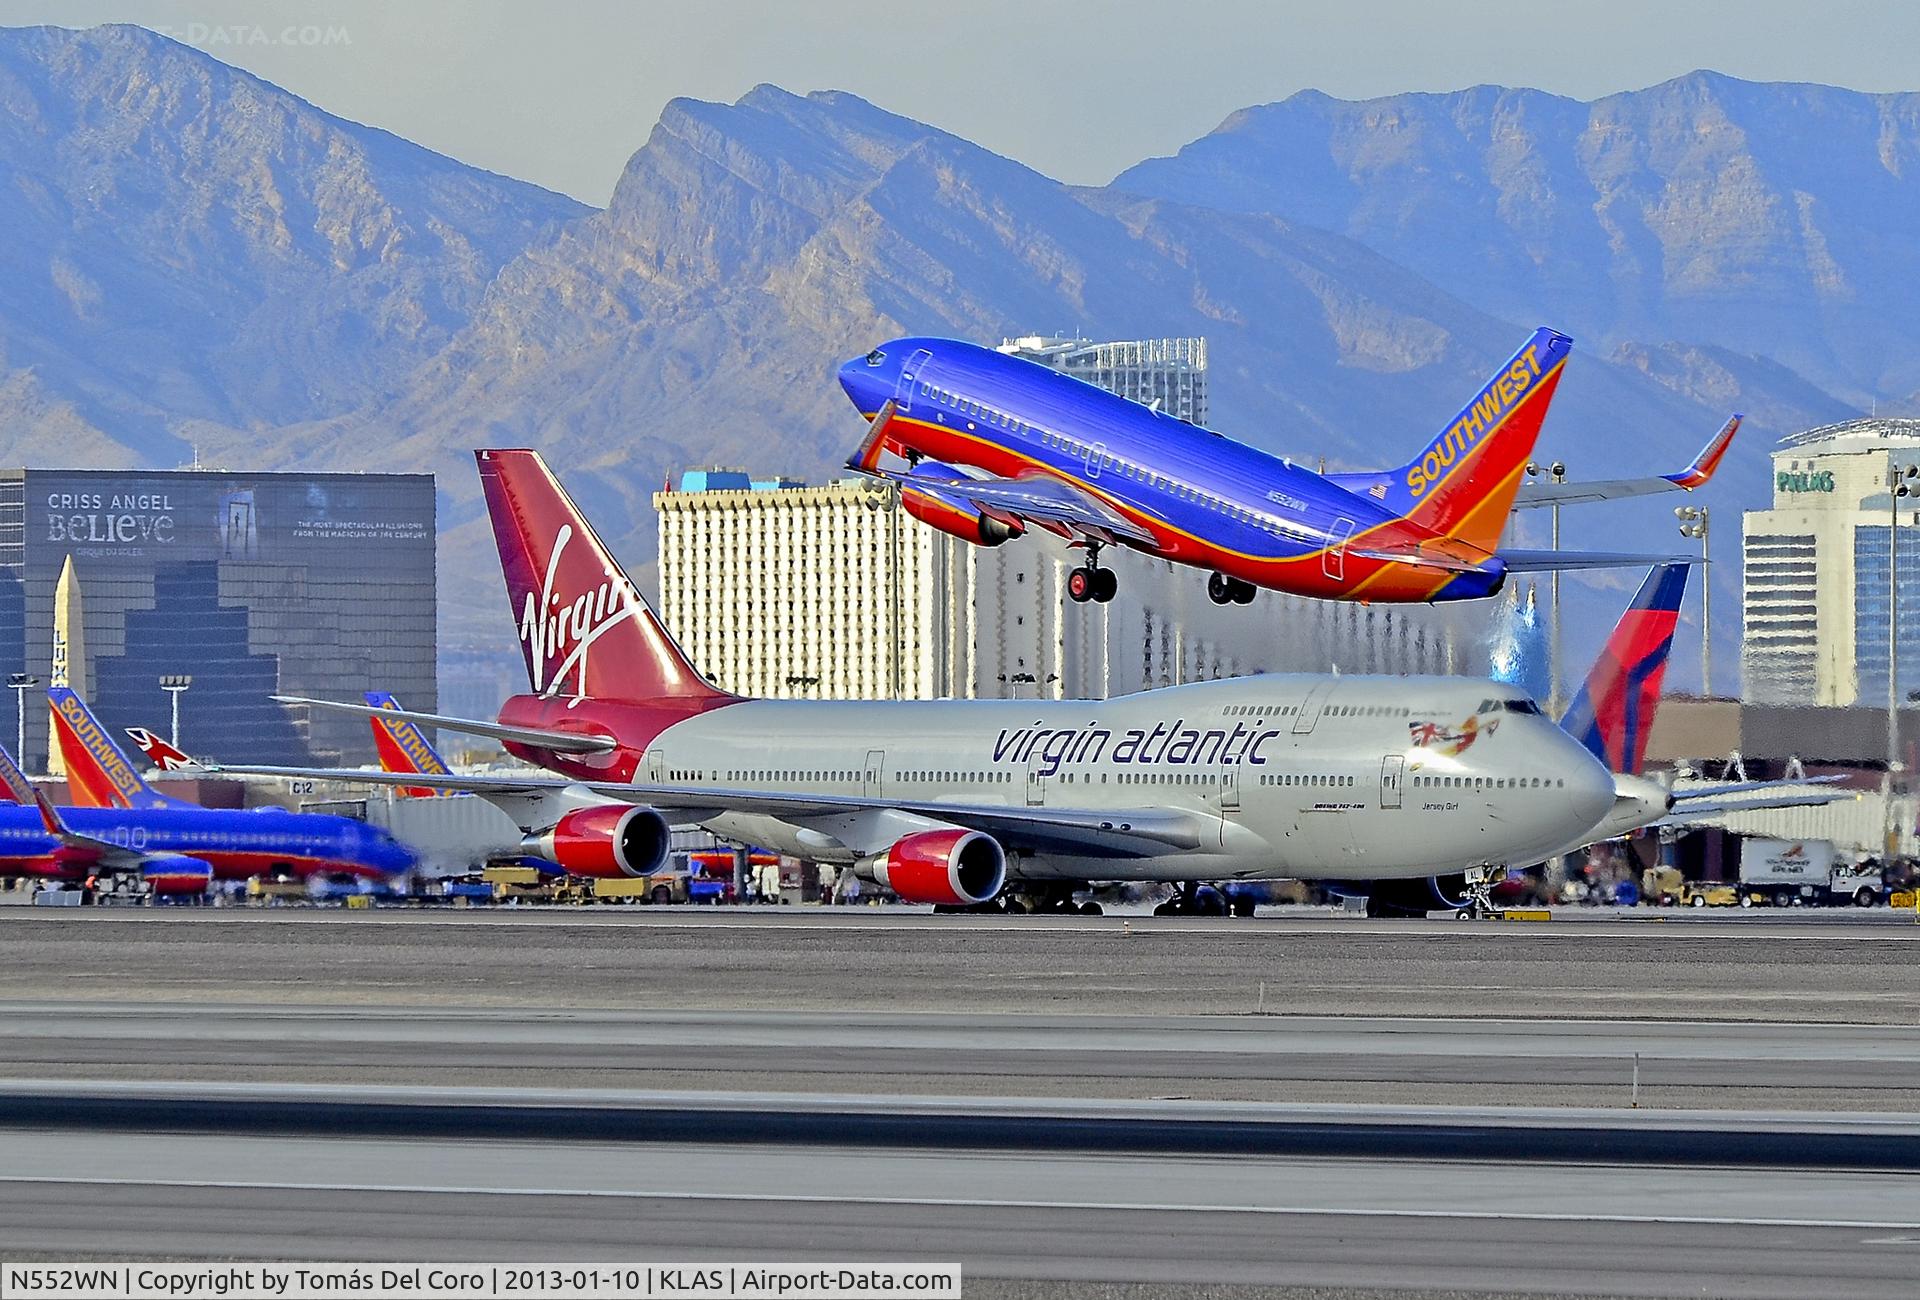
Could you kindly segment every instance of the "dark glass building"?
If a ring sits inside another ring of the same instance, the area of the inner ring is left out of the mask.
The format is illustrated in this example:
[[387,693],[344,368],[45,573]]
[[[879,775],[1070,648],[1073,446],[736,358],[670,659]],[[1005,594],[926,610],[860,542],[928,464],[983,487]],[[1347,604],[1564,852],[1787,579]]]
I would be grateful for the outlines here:
[[[192,684],[180,699],[181,743],[190,753],[228,762],[354,764],[375,761],[365,720],[274,703],[274,693],[357,701],[366,688],[390,689],[410,709],[436,708],[435,496],[432,475],[235,473],[215,470],[135,471],[0,469],[0,670],[49,680],[58,576],[71,556],[84,614],[84,640],[96,712],[117,737],[130,724],[168,731],[171,704],[159,681],[163,675],[191,675]],[[27,694],[25,765],[37,772],[47,763],[47,711],[43,690]],[[8,717],[0,733],[11,749],[16,720]]]

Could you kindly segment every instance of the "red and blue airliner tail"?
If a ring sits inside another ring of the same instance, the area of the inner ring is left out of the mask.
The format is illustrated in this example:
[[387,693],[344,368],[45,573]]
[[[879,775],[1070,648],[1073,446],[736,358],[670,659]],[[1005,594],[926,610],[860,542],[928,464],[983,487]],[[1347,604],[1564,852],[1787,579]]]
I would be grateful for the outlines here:
[[5,747],[0,745],[0,793],[0,798],[20,805],[29,805],[34,802],[35,792],[31,783]]
[[1676,564],[1654,567],[1606,643],[1590,673],[1569,706],[1560,725],[1614,772],[1640,776],[1687,583],[1688,565]]
[[1382,503],[1435,535],[1458,539],[1487,553],[1496,550],[1572,345],[1570,337],[1543,327],[1497,372],[1413,461],[1383,477]]
[[[383,771],[450,776],[452,771],[412,720],[376,717],[369,718],[376,749]],[[401,707],[391,692],[369,691],[363,695],[367,704],[380,709],[397,710]],[[453,792],[431,787],[402,787],[396,792],[403,797],[423,798],[447,795]]]
[[66,686],[49,689],[53,732],[65,763],[72,802],[77,807],[118,808],[162,808],[183,806],[182,801],[171,799],[151,789],[78,694]]

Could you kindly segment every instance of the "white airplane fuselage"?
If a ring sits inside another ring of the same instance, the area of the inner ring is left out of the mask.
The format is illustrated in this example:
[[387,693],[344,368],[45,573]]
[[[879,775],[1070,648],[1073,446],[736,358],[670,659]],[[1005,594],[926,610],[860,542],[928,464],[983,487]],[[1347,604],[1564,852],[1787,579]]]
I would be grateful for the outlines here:
[[[639,782],[691,788],[782,791],[893,800],[920,806],[916,812],[849,814],[888,817],[901,832],[939,823],[927,804],[1097,811],[1181,810],[1203,829],[1196,844],[1141,856],[1032,849],[1008,856],[1008,876],[1017,880],[1395,879],[1537,862],[1603,820],[1615,801],[1613,775],[1515,690],[1476,678],[1265,675],[1168,688],[1104,701],[865,701],[743,700],[675,722],[649,742]],[[723,812],[700,823],[724,837],[819,861],[859,862],[874,828],[839,834],[816,817],[803,824],[764,813]]]

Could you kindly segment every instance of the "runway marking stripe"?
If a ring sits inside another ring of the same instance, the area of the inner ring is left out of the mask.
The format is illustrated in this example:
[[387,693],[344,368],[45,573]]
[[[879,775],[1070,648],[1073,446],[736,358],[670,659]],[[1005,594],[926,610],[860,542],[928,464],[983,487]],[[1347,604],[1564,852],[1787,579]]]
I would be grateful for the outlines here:
[[1604,1222],[1617,1224],[1850,1229],[1896,1231],[1920,1230],[1920,1222],[1563,1212],[1444,1209],[1431,1210],[1045,1200],[840,1196],[786,1193],[652,1192],[554,1188],[513,1188],[449,1185],[316,1183],[133,1179],[87,1179],[67,1177],[0,1175],[0,1183],[59,1185],[371,1193],[522,1196],[560,1196],[625,1199],[866,1205],[892,1207],[1100,1210],[1157,1213],[1195,1212],[1334,1217],[1405,1218],[1555,1222]]

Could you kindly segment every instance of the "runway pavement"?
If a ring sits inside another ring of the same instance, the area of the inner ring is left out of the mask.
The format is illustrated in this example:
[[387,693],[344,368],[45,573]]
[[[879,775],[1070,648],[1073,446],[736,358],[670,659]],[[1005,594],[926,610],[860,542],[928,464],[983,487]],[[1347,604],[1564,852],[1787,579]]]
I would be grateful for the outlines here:
[[[1156,1284],[1156,1293],[1179,1294],[1218,1284],[1399,1288],[1470,1293],[1908,1297],[1920,1255],[1920,1208],[1902,1180],[1871,1174],[1404,1161],[980,1154],[694,1146],[653,1147],[237,1137],[214,1143],[169,1134],[130,1139],[77,1131],[0,1136],[0,1252],[97,1256],[104,1223],[120,1256],[412,1259],[427,1241],[436,1257],[486,1259],[779,1258],[960,1260],[971,1278]],[[1062,1293],[1029,1281],[1021,1294]]]
[[1920,1093],[1920,1027],[1838,1025],[1270,1015],[1182,1016],[787,1011],[773,1012],[566,1008],[403,1008],[328,1004],[0,1002],[0,1078],[84,1078],[547,1088],[752,1089],[913,1097],[932,1093],[1326,1102],[1628,1106],[1636,1097],[1644,1107],[1860,1109],[1862,1098]]
[[[48,911],[0,910],[0,1250],[56,1256],[962,1259],[973,1295],[1128,1296],[1256,1284],[1291,1298],[1400,1287],[1437,1294],[1910,1295],[1920,1263],[1920,1175],[1906,1173],[1920,1118],[1884,1119],[1920,1086],[1920,1041],[1908,997],[1920,926],[1888,914],[1546,923],[1380,922],[1323,913],[1240,919],[934,917],[901,911],[443,913]],[[636,1090],[675,1110],[677,1129],[629,1116],[597,1131],[593,1106],[633,1107]],[[427,1124],[337,1108],[401,1095],[447,1108]]]
[[1233,919],[930,916],[898,909],[661,910],[605,908],[443,913],[0,909],[0,967],[13,990],[59,988],[67,998],[454,1005],[1060,1013],[1237,1014],[1263,1010],[1318,1014],[1774,1020],[1901,1024],[1911,1019],[1899,996],[1920,953],[1920,924],[1889,912],[1702,919],[1681,912],[1652,921],[1378,922],[1326,913]]

